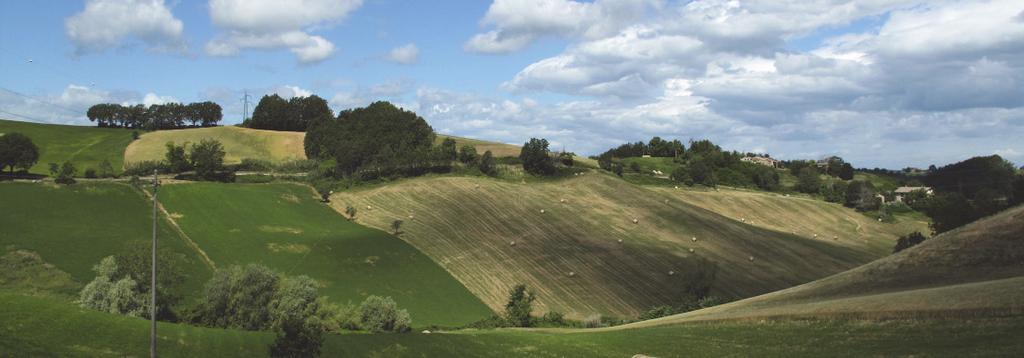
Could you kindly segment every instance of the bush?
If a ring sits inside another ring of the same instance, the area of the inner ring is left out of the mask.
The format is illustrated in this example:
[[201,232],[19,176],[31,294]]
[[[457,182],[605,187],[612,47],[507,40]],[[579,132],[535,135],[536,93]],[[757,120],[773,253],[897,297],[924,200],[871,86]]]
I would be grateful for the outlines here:
[[462,146],[459,152],[459,161],[465,164],[470,165],[476,163],[478,159],[478,155],[476,150],[474,146],[468,144],[463,146]]
[[495,161],[491,151],[487,150],[483,155],[480,161],[479,168],[481,172],[489,176],[495,176],[497,173],[497,169]]
[[233,166],[233,169],[237,171],[255,171],[262,172],[271,171],[274,167],[273,163],[269,161],[265,160],[248,158],[243,158],[239,164]]
[[148,161],[143,161],[126,164],[124,174],[130,176],[139,176],[144,177],[153,175],[154,169],[161,173],[168,173],[170,171],[166,162],[147,160]]
[[97,277],[80,291],[78,302],[81,307],[109,313],[138,317],[148,316],[149,305],[145,294],[136,290],[137,282],[129,277],[123,276],[119,279],[115,279],[118,268],[116,259],[112,256],[108,256],[92,269],[97,273]]
[[196,175],[205,180],[213,180],[218,179],[218,172],[223,170],[223,162],[226,154],[221,143],[216,140],[203,138],[198,144],[192,145],[189,155],[191,166],[195,168]]
[[361,304],[359,309],[360,323],[361,328],[368,331],[377,333],[382,332],[394,332],[398,333],[410,331],[411,320],[407,311],[403,309],[399,310],[394,300],[390,297],[383,297],[371,295]]
[[104,178],[108,178],[115,177],[115,173],[112,165],[109,160],[105,159],[100,163],[99,170],[99,177]]
[[812,166],[807,166],[800,170],[797,183],[795,189],[800,192],[811,194],[816,193],[820,190],[821,182],[817,169]]
[[67,185],[76,183],[74,176],[76,174],[77,170],[71,162],[66,161],[66,162],[59,166],[55,163],[50,163],[49,165],[51,176],[55,178],[55,182],[59,184],[63,184]]
[[84,177],[86,178],[93,179],[97,178],[97,173],[95,169],[91,168],[87,168],[84,173]]
[[923,242],[927,239],[924,235],[916,231],[907,235],[899,237],[892,253],[897,253],[901,251],[917,245]]
[[192,170],[192,166],[186,156],[186,144],[177,145],[172,142],[169,142],[164,145],[166,146],[165,161],[167,164],[166,170],[172,173],[179,173]]

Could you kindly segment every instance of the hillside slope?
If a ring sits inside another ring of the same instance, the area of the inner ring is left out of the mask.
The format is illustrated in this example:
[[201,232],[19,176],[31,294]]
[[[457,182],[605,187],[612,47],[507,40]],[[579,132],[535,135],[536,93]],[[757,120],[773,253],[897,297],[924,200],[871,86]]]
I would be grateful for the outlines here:
[[836,275],[793,288],[707,309],[647,322],[640,324],[663,324],[699,320],[742,318],[765,316],[852,314],[875,316],[926,314],[1007,315],[1024,315],[1024,207],[1017,207],[938,236],[912,248]]
[[161,188],[161,200],[169,214],[218,267],[236,264],[260,263],[289,275],[308,275],[321,285],[321,293],[335,302],[359,304],[368,295],[392,296],[401,307],[409,310],[415,326],[440,325],[456,326],[481,319],[491,314],[490,310],[439,266],[414,248],[389,234],[352,223],[319,202],[311,188],[293,184],[240,184],[195,183],[165,186]]
[[187,142],[196,143],[205,138],[215,139],[222,143],[226,152],[225,163],[231,164],[238,163],[247,158],[280,162],[306,158],[303,145],[304,133],[299,132],[261,130],[229,126],[155,131],[143,134],[138,140],[131,143],[124,152],[125,162],[132,163],[147,160],[163,160],[166,151],[165,144],[170,141],[179,144]]
[[123,154],[126,148],[132,140],[132,131],[127,129],[102,128],[83,126],[44,124],[4,120],[0,119],[0,133],[18,132],[27,135],[39,149],[40,157],[38,161],[29,171],[35,174],[49,174],[48,164],[69,161],[73,163],[78,170],[78,174],[82,175],[87,168],[98,169],[100,164],[104,160],[108,160],[116,172],[120,172],[123,165]]
[[702,257],[718,265],[718,276],[711,293],[725,298],[742,298],[790,287],[851,268],[882,256],[893,237],[868,237],[853,243],[837,243],[832,240],[816,240],[745,224],[690,204],[671,195],[630,184],[611,176],[593,172],[579,177],[549,183],[517,184],[483,178],[434,177],[401,181],[384,187],[337,193],[332,198],[332,205],[341,212],[347,204],[359,208],[358,222],[385,229],[396,219],[404,220],[402,238],[436,260],[493,309],[501,309],[511,286],[522,282],[537,292],[541,311],[554,310],[578,319],[595,314],[633,316],[656,305],[678,304],[689,269]]

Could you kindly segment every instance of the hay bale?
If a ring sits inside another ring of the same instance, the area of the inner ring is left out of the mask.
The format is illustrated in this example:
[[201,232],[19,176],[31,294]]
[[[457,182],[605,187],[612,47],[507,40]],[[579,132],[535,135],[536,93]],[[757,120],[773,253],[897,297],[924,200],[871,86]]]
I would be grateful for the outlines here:
[[693,253],[696,251],[692,248],[690,248],[687,250],[691,253]]
[[569,277],[573,277],[577,274],[574,272],[570,271],[568,274]]
[[834,236],[833,238],[834,240],[838,240],[839,239],[838,236]]
[[424,330],[420,333],[425,334],[429,334],[432,332],[428,330]]
[[516,241],[510,241],[510,246],[516,246]]
[[679,186],[674,186],[674,189],[679,189]]
[[617,241],[620,245],[621,243],[622,245],[623,241],[622,239],[618,239]]
[[632,221],[634,224],[638,224],[639,220],[637,218],[633,218]]
[[564,199],[560,199],[560,203],[566,203],[567,201],[567,200],[563,198]]
[[367,205],[366,209],[368,210],[372,210],[372,206],[368,205]]
[[539,212],[542,214],[546,213],[547,212],[543,209],[542,208]]
[[669,204],[669,200],[667,199],[665,199],[664,202],[665,204]]
[[668,270],[668,275],[672,276],[673,274],[674,276],[675,272],[671,270],[669,272]]
[[697,238],[696,237],[692,237],[691,240],[692,242],[696,242],[697,240]]
[[754,257],[753,256],[749,256],[748,260],[752,262],[754,261]]

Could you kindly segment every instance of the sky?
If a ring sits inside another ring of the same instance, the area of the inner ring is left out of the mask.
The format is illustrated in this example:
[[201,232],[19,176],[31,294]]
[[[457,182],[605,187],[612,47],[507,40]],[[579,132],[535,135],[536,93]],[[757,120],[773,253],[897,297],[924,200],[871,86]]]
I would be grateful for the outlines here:
[[224,108],[224,125],[241,122],[245,92],[255,101],[265,94],[324,97],[335,112],[384,99],[421,115],[437,132],[519,145],[532,137],[547,138],[555,149],[593,155],[620,144],[659,136],[665,139],[709,139],[730,150],[764,153],[783,159],[814,159],[837,154],[858,167],[904,168],[946,164],[978,155],[998,154],[1021,166],[1024,154],[1024,1],[847,1],[493,0],[400,1],[394,0],[124,0],[40,1],[0,0],[0,118],[49,123],[89,125],[84,111],[95,103],[147,104],[214,100]]

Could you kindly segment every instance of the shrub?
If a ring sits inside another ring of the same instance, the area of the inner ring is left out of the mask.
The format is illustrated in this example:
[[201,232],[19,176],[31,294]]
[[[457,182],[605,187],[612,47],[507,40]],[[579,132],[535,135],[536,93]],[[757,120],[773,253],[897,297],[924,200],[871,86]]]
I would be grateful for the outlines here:
[[480,161],[479,168],[481,172],[487,175],[492,176],[497,175],[497,169],[495,161],[491,151],[487,150],[483,155]]
[[159,161],[146,160],[148,161],[143,161],[126,164],[124,172],[124,175],[135,176],[149,176],[153,175],[154,169],[161,173],[166,173],[170,172],[166,163],[167,162]]
[[194,167],[197,176],[205,180],[213,180],[217,178],[217,172],[223,170],[223,164],[225,153],[223,146],[219,141],[211,139],[202,139],[200,143],[192,145],[189,155],[192,167]]
[[275,165],[269,161],[260,159],[244,158],[238,165],[234,165],[234,169],[238,171],[258,171],[262,172],[267,171],[271,171]]
[[642,169],[638,162],[632,161],[634,162],[630,162],[629,167],[631,171],[639,173]]
[[923,242],[928,239],[924,235],[916,231],[907,235],[899,237],[892,253],[897,253],[901,251],[917,245]]
[[175,145],[172,141],[165,144],[166,148],[165,159],[167,165],[166,169],[170,172],[175,173],[179,173],[191,170],[192,166],[186,156],[186,145]]
[[463,146],[462,146],[459,152],[459,161],[465,164],[470,165],[475,163],[478,159],[478,155],[476,150],[474,146],[468,144]]
[[118,270],[117,261],[113,256],[108,256],[92,269],[97,273],[97,277],[81,290],[78,301],[81,307],[111,313],[137,317],[141,317],[148,314],[148,303],[146,295],[135,290],[137,286],[136,281],[129,277],[114,278]]
[[112,165],[109,160],[105,159],[100,163],[99,170],[99,177],[104,178],[108,178],[115,177],[115,173]]
[[383,297],[371,295],[360,306],[359,312],[360,320],[360,325],[362,329],[377,333],[380,332],[406,332],[410,330],[411,320],[406,309],[399,310],[394,300],[390,297]]
[[51,175],[55,178],[55,182],[59,184],[64,184],[66,185],[75,183],[74,175],[76,174],[77,170],[71,162],[66,161],[61,165],[59,166],[55,163],[50,163],[50,167]]
[[87,168],[84,173],[84,177],[92,179],[97,178],[97,173],[95,169],[91,168]]

